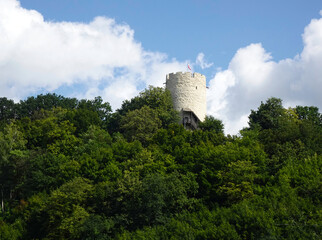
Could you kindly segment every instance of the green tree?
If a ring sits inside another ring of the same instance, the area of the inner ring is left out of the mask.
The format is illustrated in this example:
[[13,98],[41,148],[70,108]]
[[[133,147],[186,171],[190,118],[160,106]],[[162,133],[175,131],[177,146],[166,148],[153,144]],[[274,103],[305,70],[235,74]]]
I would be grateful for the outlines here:
[[34,114],[42,109],[45,110],[53,110],[51,109],[60,107],[66,109],[74,109],[77,105],[77,99],[75,98],[66,98],[60,95],[58,95],[49,93],[45,95],[40,94],[36,97],[29,97],[25,100],[19,102],[21,103],[17,104],[16,103],[18,119],[19,118],[28,117],[32,117]]
[[88,240],[106,240],[113,239],[113,232],[114,224],[113,220],[109,219],[99,215],[90,215],[85,221],[81,228],[81,234],[80,232],[81,239]]
[[2,129],[4,125],[10,121],[11,119],[15,119],[16,117],[16,106],[13,100],[10,100],[4,97],[3,97],[1,98],[0,99],[0,129]]
[[76,128],[73,125],[69,120],[65,120],[67,110],[60,108],[56,108],[50,111],[41,110],[38,115],[37,119],[32,120],[28,118],[23,118],[20,124],[23,129],[28,141],[28,147],[32,149],[42,148],[43,149],[47,149],[54,153],[62,153],[66,155],[69,155],[75,151],[75,149],[79,142],[79,139],[75,135]]
[[53,191],[48,198],[44,207],[43,212],[48,216],[47,221],[43,223],[47,231],[47,239],[78,239],[80,236],[80,228],[85,221],[89,217],[89,213],[85,209],[87,200],[92,195],[93,187],[89,181],[85,179],[81,178],[76,178],[64,184],[59,188]]
[[160,174],[155,174],[149,175],[143,179],[142,184],[143,191],[142,192],[142,198],[140,206],[143,211],[141,214],[142,218],[140,222],[145,222],[145,225],[152,225],[156,224],[165,223],[167,219],[173,216],[174,214],[179,213],[185,209],[193,209],[196,200],[192,197],[197,193],[198,185],[194,178],[192,174],[188,176],[178,174],[174,172],[165,176]]
[[299,160],[293,159],[288,161],[287,165],[280,170],[279,174],[281,174],[284,180],[288,182],[290,186],[295,188],[299,196],[306,198],[310,198],[315,204],[320,205],[322,204],[322,156],[313,155],[304,159],[297,159]]
[[238,162],[233,162],[228,165],[226,170],[220,171],[218,173],[218,178],[221,184],[218,188],[218,193],[228,200],[225,201],[226,204],[231,204],[254,196],[253,184],[254,180],[258,177],[256,171],[257,167],[253,165],[251,161],[236,161]]
[[99,96],[97,97],[96,97],[92,100],[84,100],[79,101],[77,108],[80,109],[86,109],[97,113],[100,120],[102,121],[106,121],[109,115],[112,110],[110,104],[107,102],[103,102],[103,99]]
[[81,166],[79,162],[73,159],[62,154],[55,154],[51,152],[45,151],[32,151],[26,164],[26,171],[23,183],[19,186],[19,190],[23,193],[24,198],[30,197],[31,195],[36,194],[40,192],[45,192],[49,193],[53,190],[58,188],[63,184],[71,180],[76,177],[80,176],[81,170]]
[[121,123],[121,128],[124,132],[124,134],[129,141],[138,140],[144,144],[146,144],[151,141],[153,136],[160,127],[161,125],[161,121],[158,117],[157,111],[147,106],[143,106],[142,108],[130,111],[122,118]]
[[319,114],[319,110],[317,107],[311,106],[310,107],[306,106],[296,106],[295,110],[299,120],[306,120],[311,122],[316,125],[321,126],[322,126],[322,116],[320,112]]
[[215,131],[217,133],[223,133],[224,129],[224,126],[221,120],[216,119],[212,116],[206,116],[205,120],[199,124],[199,128],[204,131]]
[[1,209],[3,213],[5,210],[5,201],[12,200],[16,194],[15,190],[16,186],[20,183],[22,177],[20,173],[23,169],[26,153],[25,145],[26,143],[22,133],[19,130],[16,124],[12,123],[5,127],[3,132],[0,132],[0,177],[1,199]]
[[13,224],[8,224],[5,222],[1,220],[0,221],[0,239],[11,240],[16,240],[21,239],[21,238],[23,234],[23,228],[21,219],[17,219]]
[[78,108],[80,109],[75,109],[66,113],[66,117],[65,119],[71,123],[75,128],[75,135],[78,136],[86,132],[91,125],[103,126],[98,112],[89,109],[83,108]]
[[294,109],[298,117],[300,123],[299,124],[300,132],[301,136],[300,137],[301,141],[303,141],[308,148],[315,153],[321,154],[322,152],[322,137],[321,139],[322,131],[322,116],[317,107],[306,107],[298,106]]
[[251,113],[249,117],[249,125],[251,129],[255,129],[257,125],[263,129],[270,129],[275,128],[277,127],[279,122],[279,118],[283,116],[285,112],[283,107],[282,104],[282,100],[277,98],[271,98],[266,101],[266,103],[261,102],[261,104],[257,111],[251,110]]
[[112,142],[112,138],[107,131],[95,125],[91,125],[86,133],[82,134],[82,144],[78,145],[76,156],[77,154],[81,166],[80,171],[81,171],[81,175],[95,182],[108,180],[115,179],[121,176],[121,171],[118,166],[118,164],[113,155]]
[[120,109],[118,109],[115,113],[110,116],[109,121],[109,129],[113,132],[120,131],[120,122],[123,116],[125,116],[128,112],[141,109],[142,107],[146,106],[156,111],[157,116],[161,121],[162,127],[165,127],[172,123],[177,123],[179,119],[179,115],[177,111],[174,110],[171,95],[169,91],[163,88],[149,86],[149,88],[144,90],[139,95],[135,97],[130,100],[125,100],[122,105]]

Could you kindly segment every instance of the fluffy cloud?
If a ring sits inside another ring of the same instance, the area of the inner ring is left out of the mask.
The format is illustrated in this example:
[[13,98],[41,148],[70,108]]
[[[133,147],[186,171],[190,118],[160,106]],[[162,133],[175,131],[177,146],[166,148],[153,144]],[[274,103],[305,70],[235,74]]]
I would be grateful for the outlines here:
[[243,127],[247,126],[247,122],[250,109],[257,109],[260,102],[274,96],[283,99],[285,106],[306,105],[313,105],[322,108],[322,69],[321,65],[322,59],[322,18],[320,19],[313,19],[310,24],[306,27],[302,36],[304,45],[303,51],[298,55],[291,59],[284,59],[277,62],[273,61],[270,53],[267,53],[261,44],[250,44],[249,46],[239,49],[229,64],[228,69],[219,71],[209,83],[208,102],[208,113],[224,120],[226,132],[235,134]]
[[209,68],[214,64],[212,63],[208,63],[204,58],[205,54],[204,56],[204,53],[199,53],[197,56],[196,61],[196,65],[200,66],[202,70],[203,69]]
[[0,96],[5,96],[15,99],[20,99],[40,91],[52,91],[64,87],[79,85],[78,92],[72,94],[81,97],[90,97],[102,95],[106,101],[111,102],[114,109],[119,106],[123,100],[134,96],[147,85],[162,86],[166,73],[173,71],[185,70],[185,64],[174,60],[168,60],[166,55],[155,52],[146,52],[134,38],[134,32],[127,24],[117,24],[113,19],[98,17],[88,24],[71,22],[50,22],[44,21],[43,16],[36,11],[22,8],[17,0],[0,0]]

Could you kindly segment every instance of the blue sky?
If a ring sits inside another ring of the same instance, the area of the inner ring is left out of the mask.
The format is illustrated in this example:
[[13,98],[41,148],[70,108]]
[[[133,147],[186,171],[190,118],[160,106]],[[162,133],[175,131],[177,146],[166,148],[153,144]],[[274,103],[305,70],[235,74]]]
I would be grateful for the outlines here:
[[141,0],[112,1],[106,0],[0,0],[0,73],[0,95],[19,100],[28,96],[44,92],[55,92],[69,96],[92,98],[99,95],[112,104],[113,109],[118,108],[123,100],[133,97],[148,85],[162,86],[167,72],[187,71],[187,62],[191,65],[195,71],[206,75],[209,88],[208,93],[208,113],[224,121],[227,133],[235,133],[247,124],[247,117],[251,109],[257,108],[261,101],[273,96],[283,98],[285,106],[310,105],[321,107],[322,70],[320,66],[322,58],[322,22],[320,12],[322,8],[322,1],[285,0],[281,1],[229,0],[222,1],[200,0],[155,1]]
[[303,47],[301,35],[305,26],[314,18],[319,17],[319,12],[322,8],[322,1],[318,0],[305,1],[301,0],[266,0],[262,1],[254,0],[177,0],[173,1],[129,0],[90,0],[21,0],[21,5],[28,9],[34,9],[38,11],[49,21],[63,21],[90,22],[97,16],[104,16],[115,19],[119,23],[127,23],[135,32],[135,39],[140,42],[146,50],[164,52],[171,58],[175,58],[181,61],[189,59],[194,60],[199,52],[204,52],[210,62],[214,62],[216,67],[226,68],[237,50],[252,43],[262,43],[266,50],[272,53],[275,60],[292,57],[301,52]]

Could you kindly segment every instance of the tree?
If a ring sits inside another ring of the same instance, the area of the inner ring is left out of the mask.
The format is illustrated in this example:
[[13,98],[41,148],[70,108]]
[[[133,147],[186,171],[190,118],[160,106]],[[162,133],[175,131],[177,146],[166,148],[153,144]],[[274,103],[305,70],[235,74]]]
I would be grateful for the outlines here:
[[251,161],[239,161],[228,164],[227,169],[218,172],[218,178],[221,184],[218,189],[218,193],[228,199],[224,202],[227,204],[231,204],[254,196],[253,188],[253,184],[254,180],[258,177],[256,172],[257,166],[253,165]]
[[31,196],[40,192],[44,192],[49,193],[53,190],[56,189],[65,183],[80,175],[80,170],[81,166],[79,162],[66,156],[62,154],[56,154],[48,151],[41,150],[37,151],[31,151],[30,155],[25,167],[26,168],[26,172],[24,176],[24,180],[18,188],[21,193],[22,191],[22,198],[26,199]]
[[306,107],[298,106],[294,109],[298,117],[299,121],[300,138],[305,144],[309,149],[316,153],[321,154],[322,152],[322,137],[321,139],[322,131],[322,116],[317,107]]
[[311,199],[316,205],[322,204],[322,156],[315,155],[306,158],[297,160],[293,159],[286,164],[280,171],[281,177],[285,179],[289,184],[297,190],[299,196]]
[[80,109],[86,109],[97,113],[100,120],[104,122],[106,121],[109,115],[109,114],[112,110],[110,104],[107,102],[103,102],[103,99],[99,96],[97,97],[95,97],[94,100],[84,100],[79,101],[77,108]]
[[0,221],[0,239],[13,240],[22,239],[23,232],[23,228],[21,219],[17,219],[13,224],[8,224],[5,222],[1,220]]
[[[52,191],[48,198],[45,199],[45,203],[41,205],[42,209],[41,208],[37,215],[32,217],[38,218],[42,215],[47,216],[45,221],[40,224],[39,228],[45,229],[44,236],[41,238],[54,239],[79,239],[80,235],[80,228],[89,216],[89,214],[85,208],[87,200],[91,195],[93,190],[93,187],[90,181],[82,178],[76,178],[64,184],[56,190]],[[32,222],[32,218],[27,220]]]
[[197,193],[198,185],[193,174],[189,174],[188,176],[179,174],[175,172],[167,175],[155,174],[146,176],[142,182],[142,187],[143,189],[141,199],[142,197],[140,209],[144,212],[141,213],[142,218],[140,222],[144,222],[148,225],[152,225],[156,224],[165,223],[167,219],[173,216],[174,214],[179,213],[185,209],[192,209],[196,202],[193,196]]
[[45,95],[40,94],[36,97],[29,97],[25,100],[21,101],[20,102],[17,106],[17,112],[18,118],[29,117],[33,117],[34,113],[40,111],[41,109],[46,110],[53,110],[51,109],[60,107],[66,109],[74,109],[77,105],[77,99],[75,98],[66,98],[60,95],[56,95],[55,93],[51,94],[49,93]]
[[[63,108],[65,98],[49,95],[28,98],[24,109],[18,109],[16,104],[4,98],[2,111],[5,117],[0,128],[0,197],[2,201],[2,211],[0,217],[0,238],[7,239],[318,239],[321,235],[322,137],[321,115],[316,107],[283,108],[280,99],[269,99],[250,114],[250,127],[240,131],[241,136],[224,136],[222,122],[210,116],[200,125],[201,129],[190,131],[177,123],[171,123],[173,109],[165,90],[160,88],[150,88],[126,103],[114,114],[109,114],[109,108],[101,99],[68,101]],[[111,119],[117,121],[117,132],[111,131]],[[112,135],[106,131],[106,122]]]
[[14,119],[16,116],[16,106],[13,100],[10,100],[4,97],[0,98],[0,122],[9,123],[8,121],[11,119]]
[[199,128],[204,131],[215,131],[217,133],[223,133],[224,129],[224,126],[221,120],[216,119],[212,116],[206,116],[205,120],[199,124]]
[[161,121],[158,117],[157,111],[147,106],[143,106],[142,108],[130,111],[122,118],[121,123],[121,128],[124,132],[124,134],[129,141],[138,140],[144,144],[146,144],[151,140],[154,133],[159,129],[161,125]]
[[60,108],[55,108],[49,111],[45,110],[41,110],[39,116],[33,122],[28,118],[22,119],[22,121],[20,122],[28,141],[28,147],[32,149],[42,148],[43,149],[47,149],[54,153],[62,153],[68,155],[72,153],[75,149],[79,142],[79,139],[75,135],[76,128],[74,126],[69,120],[65,120],[66,114],[68,110]]
[[268,129],[277,128],[278,126],[280,116],[281,118],[284,114],[284,109],[282,105],[282,100],[278,98],[271,98],[266,101],[266,103],[261,102],[261,104],[257,111],[251,110],[251,114],[249,116],[249,125],[251,129],[257,128],[255,126],[259,126],[263,129]]
[[300,120],[306,120],[311,122],[315,125],[320,126],[322,126],[322,116],[320,112],[319,114],[319,110],[317,107],[311,106],[310,107],[306,106],[296,106],[295,111],[296,112],[299,119]]
[[103,240],[114,239],[112,238],[114,227],[114,223],[112,219],[109,219],[99,215],[95,215],[93,214],[88,217],[84,222],[80,230],[82,231],[80,233],[81,239],[88,240]]
[[179,115],[178,112],[174,110],[171,95],[169,91],[165,89],[159,87],[155,87],[149,86],[149,88],[142,91],[139,95],[135,97],[130,100],[125,100],[122,105],[120,109],[119,109],[113,114],[109,118],[109,128],[111,132],[115,132],[120,131],[120,121],[127,113],[131,111],[138,110],[145,106],[149,107],[151,109],[155,110],[156,113],[161,122],[162,127],[165,127],[172,123],[177,123],[179,119]]
[[81,109],[75,109],[66,113],[66,120],[67,120],[75,126],[75,133],[78,137],[81,134],[86,132],[91,125],[94,125],[101,126],[102,124],[101,120],[100,120],[98,112],[96,112],[92,110],[84,108],[79,108]]
[[24,158],[26,154],[25,150],[26,141],[16,125],[12,123],[8,125],[7,124],[3,132],[0,132],[0,177],[1,199],[1,209],[3,213],[5,211],[4,207],[5,201],[13,199],[15,187],[20,183],[21,178],[18,174],[22,171],[20,171],[24,164]]

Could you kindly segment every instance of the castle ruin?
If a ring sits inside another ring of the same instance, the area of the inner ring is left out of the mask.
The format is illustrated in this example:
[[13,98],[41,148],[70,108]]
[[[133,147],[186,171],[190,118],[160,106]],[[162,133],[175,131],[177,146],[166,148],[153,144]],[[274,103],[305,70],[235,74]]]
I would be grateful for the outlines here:
[[170,91],[175,109],[180,112],[180,123],[184,125],[185,128],[190,129],[197,129],[199,121],[204,121],[206,114],[206,77],[199,73],[182,72],[173,73],[167,74],[166,79],[166,88]]

